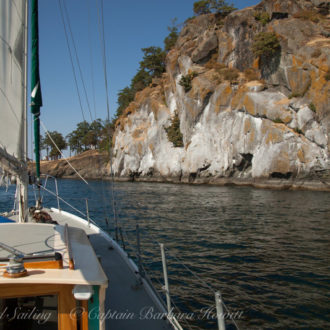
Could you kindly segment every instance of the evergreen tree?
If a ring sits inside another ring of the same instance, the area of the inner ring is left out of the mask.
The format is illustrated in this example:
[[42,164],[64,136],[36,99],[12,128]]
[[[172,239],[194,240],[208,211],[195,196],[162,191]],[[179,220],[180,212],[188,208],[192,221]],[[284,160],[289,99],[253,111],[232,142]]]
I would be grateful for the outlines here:
[[48,155],[48,151],[50,148],[50,152],[49,155],[51,159],[59,159],[61,155],[61,151],[67,148],[67,144],[61,133],[57,132],[58,131],[54,131],[52,132],[48,132],[45,136],[42,141],[42,147],[47,150],[47,157]]
[[142,90],[146,87],[152,82],[152,78],[151,74],[147,72],[143,67],[143,69],[141,68],[133,78],[131,82],[131,90],[134,94],[135,96],[135,93]]
[[174,18],[172,21],[172,26],[170,27],[168,27],[169,32],[170,32],[168,36],[164,39],[164,48],[166,52],[168,52],[174,47],[176,42],[178,38],[178,29],[176,25],[175,24],[177,20],[177,18]]
[[117,101],[118,106],[114,120],[115,121],[122,113],[129,104],[131,102],[134,100],[134,96],[135,94],[132,88],[128,86],[121,90],[120,90],[118,94],[116,95],[118,96]]
[[159,47],[151,47],[147,48],[143,48],[144,55],[143,59],[140,63],[140,68],[135,76],[132,78],[130,87],[126,87],[119,91],[117,101],[118,106],[115,117],[113,120],[113,124],[115,122],[129,104],[129,103],[133,101],[136,93],[137,92],[142,90],[149,85],[154,77],[159,77],[165,70],[165,62],[166,52]]
[[208,0],[201,0],[196,2],[195,2],[193,6],[193,10],[196,15],[198,15],[207,14],[211,12],[210,9],[210,1]]
[[112,138],[115,128],[113,121],[112,122],[107,120],[105,120],[103,124],[103,128],[101,133],[101,137],[99,146],[100,150],[105,151],[109,151],[109,147],[111,146]]
[[140,63],[140,67],[143,71],[144,70],[150,74],[151,78],[162,76],[161,75],[164,71],[165,73],[165,60],[166,54],[160,47],[156,47],[152,46],[147,48],[141,48],[144,53],[143,59]]
[[198,15],[207,14],[213,12],[219,14],[224,17],[226,16],[236,9],[233,5],[229,5],[225,0],[201,0],[196,2],[195,1],[193,9],[195,14]]

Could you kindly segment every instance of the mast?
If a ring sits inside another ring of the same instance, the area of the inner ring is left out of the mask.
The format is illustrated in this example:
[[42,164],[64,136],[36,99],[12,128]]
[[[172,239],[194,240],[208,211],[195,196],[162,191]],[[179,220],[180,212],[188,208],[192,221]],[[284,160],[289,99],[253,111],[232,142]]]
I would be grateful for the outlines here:
[[37,186],[38,190],[37,207],[41,207],[40,186],[40,118],[39,120],[40,112],[40,108],[42,105],[42,99],[40,83],[39,68],[39,49],[38,26],[38,0],[31,0],[31,44],[32,42],[31,56],[31,111],[33,115],[34,129],[35,153],[36,168]]

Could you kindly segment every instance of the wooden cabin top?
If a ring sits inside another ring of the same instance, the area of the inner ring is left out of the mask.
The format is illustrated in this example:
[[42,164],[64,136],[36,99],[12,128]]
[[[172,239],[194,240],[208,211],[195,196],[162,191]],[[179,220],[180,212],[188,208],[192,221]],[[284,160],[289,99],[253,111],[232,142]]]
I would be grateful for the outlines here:
[[[84,230],[78,228],[59,225],[28,223],[17,223],[7,224],[0,224],[0,242],[1,242],[26,254],[50,254],[56,252],[62,254],[63,267],[56,269],[49,268],[49,262],[45,261],[41,261],[37,267],[30,267],[25,262],[27,270],[27,276],[15,278],[10,278],[3,276],[6,268],[0,268],[0,285],[5,284],[64,284],[97,285],[104,287],[108,286],[108,280],[103,270]],[[0,258],[5,258],[10,257],[11,253],[0,248]],[[74,265],[74,269],[70,269],[72,264]],[[6,262],[0,262],[2,265]]]

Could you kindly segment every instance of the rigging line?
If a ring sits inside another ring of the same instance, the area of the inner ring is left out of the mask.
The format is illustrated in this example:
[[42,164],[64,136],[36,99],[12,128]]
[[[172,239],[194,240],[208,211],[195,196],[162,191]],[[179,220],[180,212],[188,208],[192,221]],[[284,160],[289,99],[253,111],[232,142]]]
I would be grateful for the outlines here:
[[96,109],[95,89],[94,80],[94,75],[93,56],[92,38],[91,35],[91,25],[92,27],[91,20],[91,14],[92,8],[90,0],[86,0],[88,1],[88,28],[90,55],[90,59],[91,75],[92,91],[93,101],[93,105],[95,118],[97,118]]
[[112,182],[111,186],[112,194],[112,199],[113,217],[117,228],[117,221],[116,206],[115,199],[114,184],[115,186],[114,180],[113,165],[112,161],[113,157],[112,151],[111,138],[110,114],[109,104],[108,85],[107,75],[106,56],[105,42],[104,25],[103,4],[103,0],[101,0],[101,14],[100,12],[100,8],[98,0],[97,1],[98,25],[99,29],[99,33],[100,41],[102,49],[103,69],[104,73],[104,80],[106,93],[107,115],[108,133],[109,143],[110,173]]
[[49,133],[43,122],[40,119],[40,123],[42,127],[56,148],[60,153],[64,159],[68,164],[82,180],[88,185],[89,185],[88,183],[81,175],[71,164],[58,147],[53,139]]
[[100,41],[102,49],[102,56],[103,64],[104,78],[106,94],[107,112],[107,119],[110,121],[109,99],[108,90],[107,70],[106,59],[105,40],[104,25],[103,4],[103,0],[99,0],[101,1],[101,15],[100,13],[100,9],[98,5],[98,0],[97,1],[97,7],[98,19],[99,33]]
[[40,120],[40,124],[43,129],[52,142],[55,147],[60,153],[63,158],[74,171],[78,176],[78,177],[82,179],[82,180],[91,190],[97,194],[99,192],[91,186],[81,175],[73,166],[69,161],[64,155],[58,147],[55,142],[52,138],[47,129],[42,121],[42,120],[38,119]]
[[77,50],[76,45],[75,43],[70,21],[66,5],[66,3],[64,0],[63,4],[64,10],[64,14],[65,12],[68,27],[72,42],[77,64],[79,71],[80,77],[82,84],[86,100],[87,105],[89,112],[91,120],[92,121],[93,121],[93,117],[91,112],[90,105],[89,101],[85,84],[81,68]]
[[64,29],[66,40],[68,51],[69,51],[70,59],[71,64],[74,77],[75,85],[79,101],[81,111],[84,122],[85,120],[86,122],[85,118],[82,103],[78,85],[76,74],[73,61],[71,50],[69,43],[69,40],[65,23],[62,6],[61,4],[61,0],[58,0],[62,21],[62,22]]

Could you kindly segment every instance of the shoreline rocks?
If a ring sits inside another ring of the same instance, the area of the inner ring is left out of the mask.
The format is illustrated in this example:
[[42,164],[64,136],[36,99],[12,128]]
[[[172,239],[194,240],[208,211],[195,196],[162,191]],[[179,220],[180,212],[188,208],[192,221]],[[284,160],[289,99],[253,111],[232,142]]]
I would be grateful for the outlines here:
[[[144,176],[138,173],[131,173],[128,176],[114,177],[114,182],[150,182],[163,183],[186,184],[202,185],[206,184],[210,185],[229,186],[248,186],[265,189],[288,190],[303,190],[326,191],[330,191],[330,171],[317,173],[308,177],[294,178],[284,179],[286,178],[253,178],[197,177],[170,176],[166,177],[156,174]],[[96,151],[86,151],[86,152],[68,159],[74,168],[87,180],[111,180],[109,163],[107,160],[107,154],[103,154]],[[41,170],[42,174],[47,174],[57,178],[70,179],[80,179],[64,158],[59,160],[41,162]],[[33,163],[29,163],[29,168],[32,173],[34,172],[33,167]]]

